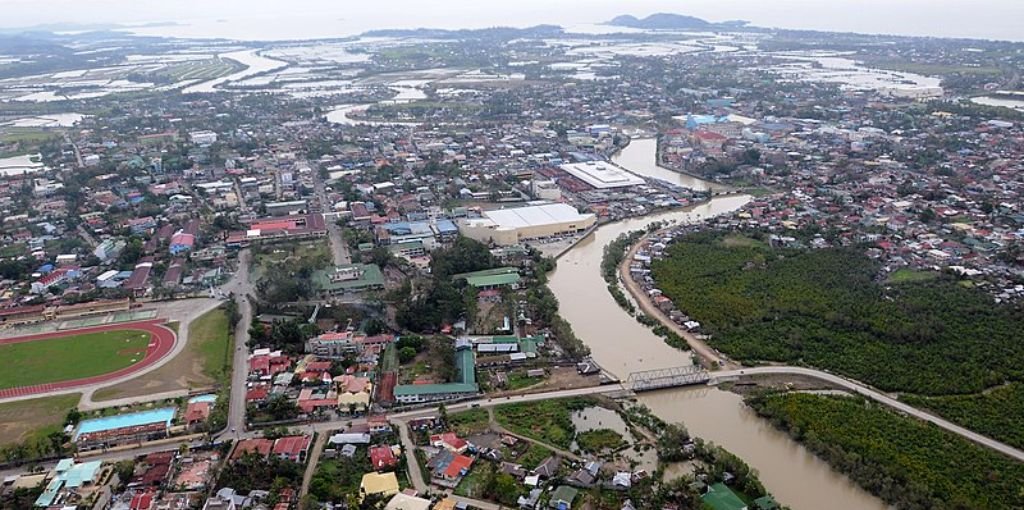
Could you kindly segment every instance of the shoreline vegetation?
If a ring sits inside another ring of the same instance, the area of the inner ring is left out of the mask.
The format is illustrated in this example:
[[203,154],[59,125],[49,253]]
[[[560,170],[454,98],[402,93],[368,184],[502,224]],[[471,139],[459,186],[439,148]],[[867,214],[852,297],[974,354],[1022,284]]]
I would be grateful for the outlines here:
[[1019,333],[1024,327],[1024,317],[1008,307],[995,305],[982,293],[959,285],[950,275],[928,281],[888,285],[874,281],[879,269],[876,262],[854,248],[771,248],[761,232],[745,233],[746,242],[733,242],[721,232],[702,232],[679,238],[668,248],[668,256],[651,264],[660,289],[713,335],[710,343],[734,359],[754,364],[768,362],[803,364],[840,373],[883,390],[934,396],[977,393],[1024,377],[1024,346],[1019,343]]
[[[682,236],[667,249],[668,256],[651,266],[660,288],[713,334],[713,344],[729,355],[748,363],[778,362],[812,366],[841,373],[888,391],[900,391],[903,402],[932,411],[972,430],[1016,446],[1024,445],[1024,429],[1018,420],[1024,409],[1024,389],[1017,368],[1022,355],[1013,340],[1022,322],[1019,311],[991,304],[980,292],[962,287],[950,275],[877,282],[878,265],[854,248],[776,248],[759,232],[703,232]],[[752,409],[873,494],[900,508],[1020,508],[1024,501],[1024,465],[952,434],[858,397],[756,390],[744,400]]]
[[651,329],[653,333],[662,338],[668,345],[683,351],[690,351],[689,345],[684,339],[654,318],[640,311],[636,307],[619,285],[619,267],[628,262],[626,257],[631,247],[648,235],[666,227],[665,222],[655,222],[648,225],[645,229],[632,231],[621,235],[605,247],[601,263],[602,276],[606,282],[608,291],[619,306],[641,324]]
[[902,509],[976,509],[1020,508],[1024,503],[1024,465],[916,419],[900,415],[859,397],[820,395],[804,393],[770,393],[747,397],[746,402],[756,412],[873,494]]

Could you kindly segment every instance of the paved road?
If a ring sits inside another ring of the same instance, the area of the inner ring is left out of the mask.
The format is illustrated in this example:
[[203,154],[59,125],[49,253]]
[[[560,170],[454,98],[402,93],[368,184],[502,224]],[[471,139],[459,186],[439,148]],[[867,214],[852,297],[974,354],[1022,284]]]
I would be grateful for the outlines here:
[[[801,367],[775,366],[771,367],[756,367],[716,372],[712,373],[714,380],[746,375],[775,374],[797,375],[818,379],[846,389],[911,416],[924,420],[983,446],[1004,454],[1024,463],[1024,451],[976,433],[943,419],[921,411],[860,383],[818,370]],[[480,399],[450,404],[446,407],[452,412],[479,407],[485,408],[510,403],[520,403],[624,391],[620,385],[612,384],[586,388],[564,390],[494,399]],[[138,455],[177,448],[178,444],[150,446],[125,451],[111,452],[95,458],[101,460],[116,460],[132,458]],[[357,418],[315,423],[304,427],[308,430],[324,433],[344,428],[346,423],[365,424],[366,418]],[[413,418],[435,415],[437,408],[427,408],[390,414],[389,418],[399,424]],[[262,430],[243,432],[240,428],[236,434],[222,434],[221,439],[240,439],[261,437]],[[415,471],[410,469],[414,486],[421,487],[426,485],[425,480],[415,481]],[[411,451],[411,438],[401,437],[407,452]],[[1,471],[0,475],[17,474],[24,469]],[[415,459],[406,458],[410,466],[415,465]]]
[[318,435],[307,459],[307,465],[304,474],[299,494],[300,499],[308,493],[312,478],[315,473],[318,462],[322,454],[329,437],[326,433]]
[[399,434],[406,460],[407,470],[414,488],[418,492],[422,494],[426,493],[429,487],[424,478],[418,462],[415,455],[416,447],[412,439],[407,423],[403,420],[394,420],[399,430]]
[[1024,451],[987,437],[906,404],[890,396],[866,386],[861,383],[825,372],[809,368],[781,366],[779,367],[756,367],[711,373],[714,378],[719,378],[743,375],[775,374],[799,375],[820,380],[839,386],[857,394],[864,396],[898,411],[933,424],[943,429],[983,446],[1004,454],[1024,463]]
[[630,247],[619,267],[618,274],[620,280],[644,314],[656,318],[666,327],[681,337],[686,341],[692,352],[697,354],[706,368],[722,366],[728,368],[738,368],[739,364],[731,361],[722,356],[719,352],[681,326],[672,321],[663,311],[655,306],[630,274],[630,265],[639,248],[652,234],[648,234]]
[[245,399],[248,370],[248,328],[252,321],[252,307],[248,297],[253,293],[253,288],[249,278],[251,261],[251,252],[247,249],[239,253],[239,264],[233,279],[222,287],[224,291],[233,293],[241,317],[235,329],[235,348],[233,358],[229,410],[226,429],[221,435],[221,439],[226,439],[228,434],[244,430],[245,420]]
[[[351,258],[346,244],[343,239],[342,230],[337,224],[334,218],[325,215],[325,220],[334,264],[337,266],[351,264]],[[315,171],[313,176],[314,184],[314,194],[319,204],[321,214],[333,212],[333,204],[328,203],[326,195],[325,185],[319,171]]]

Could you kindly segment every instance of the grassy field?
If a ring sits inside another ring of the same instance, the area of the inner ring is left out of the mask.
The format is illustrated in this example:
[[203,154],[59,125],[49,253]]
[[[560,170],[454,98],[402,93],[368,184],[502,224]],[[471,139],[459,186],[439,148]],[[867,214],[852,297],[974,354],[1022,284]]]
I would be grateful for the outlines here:
[[3,130],[0,134],[0,143],[19,143],[38,144],[47,141],[51,139],[60,137],[59,133],[49,129],[24,127],[20,128],[10,127]]
[[68,411],[75,407],[79,402],[81,394],[71,394],[21,401],[0,404],[0,446],[23,442],[30,442],[43,439],[50,433],[61,429],[65,417]]
[[888,282],[893,283],[920,282],[934,280],[938,275],[938,273],[931,271],[920,271],[907,268],[902,268],[891,273],[887,279]]
[[571,419],[572,411],[583,409],[594,405],[592,400],[584,398],[573,398],[571,399],[549,400],[517,404],[505,404],[495,408],[496,420],[509,430],[527,437],[548,443],[557,447],[568,449],[575,434],[575,429]]
[[531,443],[528,447],[515,461],[528,469],[535,469],[538,465],[549,457],[553,452],[549,449],[543,446],[533,443]]
[[488,429],[489,423],[489,419],[487,410],[478,408],[450,415],[448,421],[450,426],[461,438],[470,435],[482,432]]
[[225,368],[230,370],[231,352],[231,339],[228,327],[228,318],[225,310],[217,308],[197,318],[190,324],[188,345],[180,354],[152,372],[125,382],[98,390],[94,394],[94,399],[98,401],[156,393],[212,386]]
[[524,372],[515,371],[508,374],[508,381],[507,390],[516,390],[526,388],[543,382],[544,378],[538,377],[529,377]]
[[578,446],[584,451],[592,453],[599,453],[605,450],[614,450],[626,444],[620,433],[610,429],[602,428],[584,432],[578,434],[577,438]]
[[225,371],[230,369],[231,355],[231,340],[229,332],[228,316],[225,310],[218,308],[206,313],[193,321],[189,328],[189,350],[202,359],[204,375],[212,379],[216,379]]
[[870,59],[866,62],[874,67],[895,71],[934,76],[943,76],[955,74],[972,75],[981,75],[994,76],[1000,74],[1000,68],[993,66],[972,66],[953,64],[895,61]]
[[459,483],[454,492],[457,495],[464,497],[483,499],[483,490],[487,477],[493,469],[492,463],[484,462],[480,462],[475,464],[469,474]]
[[4,360],[5,368],[0,374],[0,389],[76,379],[104,374],[130,366],[144,357],[150,338],[149,333],[136,330],[119,330],[5,345],[0,345],[0,359]]

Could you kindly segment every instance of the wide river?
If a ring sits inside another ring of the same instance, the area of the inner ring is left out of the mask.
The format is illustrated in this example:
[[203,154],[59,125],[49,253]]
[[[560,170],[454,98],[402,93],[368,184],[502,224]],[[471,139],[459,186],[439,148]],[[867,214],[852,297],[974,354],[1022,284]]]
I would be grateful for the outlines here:
[[[668,422],[682,422],[693,435],[712,441],[738,455],[759,472],[761,480],[779,501],[795,510],[880,510],[888,508],[882,501],[866,492],[747,408],[737,394],[707,387],[669,390],[642,394],[639,400]],[[619,308],[608,292],[599,271],[604,247],[621,234],[641,228],[655,220],[688,221],[731,212],[749,201],[750,196],[724,196],[686,210],[680,210],[604,225],[561,257],[549,285],[559,301],[561,315],[572,324],[576,334],[591,348],[593,358],[604,368],[624,380],[631,372],[692,364],[689,353],[674,349]],[[705,190],[709,183],[657,167],[654,163],[655,140],[635,140],[614,159],[616,163],[635,173]]]

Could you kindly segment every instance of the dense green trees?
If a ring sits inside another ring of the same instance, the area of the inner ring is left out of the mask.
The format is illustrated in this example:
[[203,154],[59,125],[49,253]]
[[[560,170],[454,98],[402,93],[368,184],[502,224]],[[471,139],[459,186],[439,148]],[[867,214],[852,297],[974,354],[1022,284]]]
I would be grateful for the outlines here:
[[755,410],[872,492],[901,509],[1007,509],[1024,507],[1024,465],[919,420],[901,416],[859,398],[792,393],[754,396],[747,401]]
[[724,243],[719,234],[703,233],[679,241],[670,248],[670,257],[653,264],[653,273],[660,287],[680,308],[703,323],[706,330],[713,334],[712,344],[731,356],[744,361],[773,361],[807,364],[840,372],[886,390],[935,395],[973,392],[1024,377],[1024,344],[1021,340],[1024,319],[1019,311],[993,304],[990,297],[942,278],[929,282],[910,282],[887,287],[872,281],[878,268],[872,260],[853,250],[832,249],[812,250],[771,249],[756,243]]
[[468,238],[460,236],[451,247],[432,252],[431,273],[438,279],[447,279],[453,275],[497,267],[497,262],[491,254],[489,248],[484,244]]
[[1024,428],[1021,423],[1021,417],[1024,417],[1024,384],[1016,382],[975,395],[959,395],[939,397],[924,397],[909,395],[904,395],[900,398],[912,406],[929,409],[942,416],[974,431],[1020,448],[1024,448]]
[[438,330],[441,325],[453,323],[467,314],[475,304],[475,298],[470,304],[466,297],[466,282],[453,282],[450,277],[456,274],[494,268],[498,264],[485,244],[460,236],[452,246],[432,253],[431,269],[432,279],[426,284],[426,288],[414,298],[399,303],[396,318],[399,325],[408,330],[420,332],[429,332]]
[[250,347],[266,347],[274,350],[281,349],[288,353],[295,354],[303,352],[305,340],[319,334],[316,326],[301,319],[281,320],[274,320],[268,328],[254,318],[248,330],[250,339],[248,343]]
[[255,454],[247,454],[228,464],[223,468],[219,477],[217,487],[230,487],[242,494],[248,494],[251,490],[268,488],[276,486],[298,488],[301,484],[303,469],[302,465],[273,456],[267,457]]

